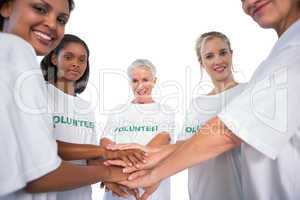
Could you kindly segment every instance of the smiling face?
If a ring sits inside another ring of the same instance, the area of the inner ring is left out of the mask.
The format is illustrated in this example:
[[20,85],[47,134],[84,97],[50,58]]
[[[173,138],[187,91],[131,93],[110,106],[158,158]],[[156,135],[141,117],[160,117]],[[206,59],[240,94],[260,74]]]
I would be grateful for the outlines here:
[[[155,84],[156,80],[156,78],[154,78],[151,72],[145,68],[136,68],[132,70],[131,75],[131,84],[134,95],[136,99],[144,99],[144,100],[148,99],[152,99],[152,90]],[[140,103],[144,103],[146,102],[142,102]]]
[[81,78],[86,70],[87,69],[88,55],[87,51],[83,45],[79,43],[72,42],[68,44],[61,50],[57,56],[55,55],[52,56],[52,63],[57,66],[57,80],[60,81],[75,82]]
[[69,4],[67,0],[12,0],[2,7],[1,11],[1,15],[6,19],[4,23],[3,31],[14,34],[19,36],[31,44],[35,50],[38,55],[45,55],[57,46],[60,41],[63,37],[66,23],[67,23],[69,16]]
[[203,42],[201,50],[200,48],[201,62],[203,68],[204,68],[211,78],[213,82],[225,82],[232,78],[232,52],[227,43],[222,39],[218,37],[213,37],[206,39]]
[[257,22],[261,27],[266,28],[272,28],[276,30],[279,36],[293,23],[300,18],[300,14],[299,1],[297,0],[242,0],[242,4],[244,12],[253,18],[253,20]]

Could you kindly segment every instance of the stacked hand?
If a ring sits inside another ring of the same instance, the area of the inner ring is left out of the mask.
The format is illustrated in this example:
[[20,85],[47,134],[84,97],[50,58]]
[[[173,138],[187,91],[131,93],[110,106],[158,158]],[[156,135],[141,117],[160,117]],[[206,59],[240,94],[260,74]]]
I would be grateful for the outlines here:
[[[132,194],[137,200],[145,200],[150,197],[152,193],[156,191],[160,183],[155,177],[152,170],[159,162],[165,158],[162,147],[147,147],[137,144],[113,144],[106,147],[106,151],[103,164],[109,167],[123,167],[122,172],[129,175],[128,180],[124,180],[113,182],[106,182],[102,183],[102,187],[105,187],[106,191],[111,191],[114,195],[123,197],[127,197]],[[139,197],[139,193],[137,188],[141,188],[141,187],[145,190],[141,197]]]
[[119,182],[119,184],[125,185],[129,188],[134,188],[143,187],[144,191],[142,195],[138,200],[145,200],[149,198],[153,192],[155,192],[159,185],[160,185],[160,181],[157,181],[154,175],[152,170],[159,162],[165,158],[162,147],[147,147],[137,144],[115,144],[107,146],[107,149],[114,151],[117,150],[121,150],[121,151],[133,149],[139,149],[142,151],[147,153],[145,160],[147,162],[139,163],[133,165],[129,165],[122,160],[108,160],[104,162],[105,165],[110,166],[120,166],[124,168],[123,171],[125,173],[130,173],[128,180]]
[[105,186],[105,192],[107,192],[111,191],[113,196],[116,196],[126,198],[130,195],[134,196],[137,199],[139,199],[139,190],[137,189],[131,189],[123,185],[117,183],[109,182],[102,182],[101,184],[101,188],[104,188]]
[[146,155],[144,151],[139,149],[107,149],[104,154],[103,159],[108,160],[122,160],[126,165],[127,166],[134,166],[140,164],[142,164],[146,162]]

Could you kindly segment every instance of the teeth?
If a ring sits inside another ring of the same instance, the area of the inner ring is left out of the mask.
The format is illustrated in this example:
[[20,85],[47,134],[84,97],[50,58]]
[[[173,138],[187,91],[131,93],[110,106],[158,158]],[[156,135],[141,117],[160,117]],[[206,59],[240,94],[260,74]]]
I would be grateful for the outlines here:
[[45,34],[41,32],[35,31],[34,32],[35,34],[44,39],[47,40],[51,41],[52,39],[52,38]]
[[223,71],[226,67],[218,67],[213,70],[220,72]]

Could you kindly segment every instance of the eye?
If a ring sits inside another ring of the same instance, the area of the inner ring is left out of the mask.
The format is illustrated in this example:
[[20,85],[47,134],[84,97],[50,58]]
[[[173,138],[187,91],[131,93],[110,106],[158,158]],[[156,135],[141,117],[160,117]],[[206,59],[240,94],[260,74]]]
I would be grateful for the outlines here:
[[220,53],[221,56],[226,56],[228,53],[228,51],[226,50],[222,50]]
[[144,81],[142,82],[148,82],[150,80],[146,78],[141,79]]
[[64,59],[70,61],[68,60],[72,60],[73,56],[70,54],[65,54],[64,57]]
[[86,63],[86,57],[84,56],[82,57],[80,57],[79,61],[82,63]]
[[207,54],[206,56],[205,54],[205,59],[212,59],[213,58],[213,54]]
[[136,79],[132,79],[132,83],[137,83],[139,81]]
[[68,21],[68,17],[67,17],[63,15],[59,16],[57,18],[58,23],[63,26],[65,26],[66,25]]
[[44,15],[48,13],[48,9],[46,5],[40,4],[35,4],[32,6],[35,12],[39,14]]

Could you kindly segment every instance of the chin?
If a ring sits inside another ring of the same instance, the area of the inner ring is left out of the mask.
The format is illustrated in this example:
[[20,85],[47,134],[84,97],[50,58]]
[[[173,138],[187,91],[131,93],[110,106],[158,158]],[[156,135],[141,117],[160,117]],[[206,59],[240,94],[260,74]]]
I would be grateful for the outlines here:
[[51,50],[50,48],[41,47],[33,45],[33,49],[34,48],[37,55],[39,56],[43,56],[48,54]]

